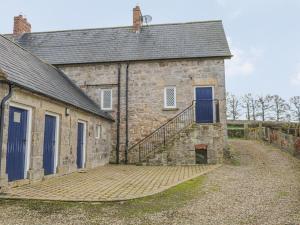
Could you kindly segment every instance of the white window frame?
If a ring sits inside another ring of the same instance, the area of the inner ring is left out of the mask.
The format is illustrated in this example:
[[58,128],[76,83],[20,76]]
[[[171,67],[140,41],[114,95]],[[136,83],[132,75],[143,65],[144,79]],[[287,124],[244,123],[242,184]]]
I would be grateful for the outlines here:
[[95,128],[95,137],[96,139],[100,139],[102,135],[102,126],[99,124],[97,124]]
[[27,123],[26,140],[27,140],[26,145],[25,161],[24,170],[24,178],[27,179],[28,179],[27,173],[28,173],[30,165],[30,160],[32,141],[31,143],[32,131],[32,108],[19,103],[11,102],[10,101],[9,106],[10,106],[22,109],[27,111]]
[[60,128],[60,116],[57,114],[46,111],[45,113],[45,117],[47,115],[52,116],[56,118],[56,130],[55,137],[56,141],[55,146],[55,150],[54,165],[54,169],[53,174],[56,174],[57,173],[58,161],[59,146],[60,136],[59,132]]
[[[176,86],[168,86],[164,88],[164,108],[169,109],[173,109],[177,107],[177,103],[176,92]],[[167,90],[169,89],[173,89],[174,91],[174,105],[172,106],[168,106],[167,103]]]
[[[112,102],[113,97],[112,93],[113,95],[112,89],[108,89],[110,88],[106,89],[102,89],[101,92],[101,109],[104,110],[112,110],[112,105],[113,101]],[[105,108],[104,105],[104,92],[106,91],[110,91],[111,93],[110,105],[111,107],[109,108]]]

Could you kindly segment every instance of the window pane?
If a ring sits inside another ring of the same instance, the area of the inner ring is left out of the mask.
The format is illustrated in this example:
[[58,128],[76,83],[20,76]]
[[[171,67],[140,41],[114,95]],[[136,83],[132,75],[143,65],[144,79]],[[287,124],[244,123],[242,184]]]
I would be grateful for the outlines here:
[[166,106],[169,107],[175,107],[175,88],[167,88],[166,91]]
[[102,102],[103,100],[102,107],[105,109],[111,109],[112,107],[111,103],[112,99],[112,91],[110,90],[103,90],[103,91],[102,95],[103,93]]
[[101,125],[97,125],[96,128],[96,137],[97,139],[101,138]]

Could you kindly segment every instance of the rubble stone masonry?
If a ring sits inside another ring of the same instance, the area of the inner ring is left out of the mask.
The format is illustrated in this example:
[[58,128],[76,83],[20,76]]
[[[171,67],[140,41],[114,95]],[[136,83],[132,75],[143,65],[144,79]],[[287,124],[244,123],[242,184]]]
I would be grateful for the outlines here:
[[[220,119],[221,129],[224,133],[224,141],[220,144],[225,146],[226,142],[226,137],[225,88],[224,59],[218,58],[213,58],[209,59],[175,60],[165,60],[129,62],[129,113],[128,117],[129,123],[129,147],[156,129],[189,106],[194,99],[194,89],[198,86],[214,86],[214,98],[220,100]],[[118,63],[101,63],[97,64],[65,65],[58,66],[96,102],[101,106],[101,89],[108,88],[112,88],[113,92],[113,109],[111,113],[116,119],[117,111],[117,104],[118,90],[117,86],[118,80]],[[125,112],[126,102],[126,63],[120,63],[121,67],[121,115],[120,138],[121,149],[120,160],[124,159],[124,155],[126,116]],[[176,109],[164,109],[164,88],[167,86],[176,86],[177,104]],[[113,150],[115,150],[116,136],[116,122],[113,129],[112,138]],[[115,152],[112,150],[111,161],[115,162]],[[211,159],[212,162],[221,161],[218,159]]]
[[[28,177],[29,180],[38,180],[42,179],[44,175],[43,164],[43,150],[45,115],[46,112],[57,114],[60,120],[59,129],[59,138],[57,175],[66,174],[77,170],[76,162],[77,152],[77,126],[78,120],[85,121],[87,125],[86,136],[86,163],[85,168],[93,168],[108,163],[111,149],[111,130],[112,122],[98,116],[53,100],[49,98],[26,91],[19,88],[15,87],[11,98],[5,107],[5,116],[4,131],[3,148],[1,158],[1,163],[0,186],[7,186],[6,161],[6,156],[8,135],[9,113],[9,104],[13,103],[31,108],[32,112],[30,154]],[[7,88],[0,84],[0,100],[7,94]],[[96,125],[101,125],[102,129],[102,133],[99,139],[96,138]],[[67,106],[70,110],[70,115],[64,114]]]

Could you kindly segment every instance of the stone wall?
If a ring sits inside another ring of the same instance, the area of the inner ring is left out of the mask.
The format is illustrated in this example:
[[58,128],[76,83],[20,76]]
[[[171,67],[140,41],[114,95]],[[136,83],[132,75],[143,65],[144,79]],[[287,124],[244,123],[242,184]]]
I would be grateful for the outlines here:
[[151,155],[147,158],[145,163],[148,165],[196,165],[196,145],[203,145],[207,146],[207,164],[217,164],[223,162],[224,138],[224,134],[223,125],[219,124],[194,124],[184,130],[174,137],[174,139],[164,147],[156,151],[157,152],[155,155]]
[[203,125],[199,124],[194,124],[192,127],[181,133],[175,140],[173,144],[168,147],[168,153],[169,151],[168,160],[168,164],[185,164],[183,165],[190,164],[195,164],[196,157],[195,154],[195,145],[202,144],[207,145],[207,162],[210,164],[215,164],[223,162],[224,136],[224,132],[223,128],[221,124],[207,124]]
[[[19,104],[31,108],[32,114],[30,156],[28,176],[29,180],[39,180],[44,176],[43,165],[43,152],[44,130],[45,113],[47,112],[57,114],[60,120],[59,134],[59,145],[57,175],[60,175],[72,172],[77,170],[76,162],[77,154],[77,125],[78,119],[87,122],[87,128],[86,132],[87,136],[86,145],[86,168],[91,168],[109,163],[109,158],[111,151],[111,130],[112,122],[95,115],[47,98],[15,87],[12,98],[9,101],[5,108],[4,140],[1,158],[1,163],[0,186],[5,186],[7,183],[7,174],[5,173],[6,163],[6,151],[9,119],[8,116],[9,108],[9,104]],[[102,129],[102,137],[96,140],[96,125],[101,125]],[[70,108],[70,115],[66,117],[65,112],[66,107]]]
[[269,127],[265,127],[259,126],[260,127],[250,128],[246,127],[245,130],[247,140],[248,139],[257,140],[261,140],[271,144],[285,151],[298,158],[300,158],[300,136],[296,136],[282,132],[280,129],[274,129]]
[[[220,100],[220,120],[223,127],[226,127],[225,100],[225,84],[224,59],[196,59],[192,60],[167,60],[140,62],[133,62],[129,64],[129,147],[147,135],[190,105],[194,99],[194,88],[198,86],[213,86],[215,98]],[[111,113],[115,118],[117,110],[117,78],[118,64],[114,63],[105,63],[101,64],[79,65],[68,65],[59,67],[92,98],[100,105],[101,101],[100,96],[101,89],[109,87],[113,88],[113,109]],[[125,84],[126,64],[121,64],[121,127],[120,131],[121,139],[121,159],[124,159],[125,133],[125,121],[126,117],[125,113],[126,101],[125,95],[126,91]],[[176,86],[177,98],[177,108],[172,110],[164,109],[164,86]],[[113,139],[116,140],[116,123],[113,132]],[[114,160],[115,152],[112,156],[112,161]],[[224,132],[224,144],[226,139]],[[115,149],[115,140],[113,145]]]

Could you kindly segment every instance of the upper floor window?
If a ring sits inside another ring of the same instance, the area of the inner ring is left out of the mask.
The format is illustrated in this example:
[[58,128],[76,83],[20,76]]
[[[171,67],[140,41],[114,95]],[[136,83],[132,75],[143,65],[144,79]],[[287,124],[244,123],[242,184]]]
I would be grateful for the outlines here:
[[103,89],[101,92],[101,109],[106,110],[112,110],[112,89]]
[[164,108],[176,108],[176,87],[172,86],[168,87],[165,87],[164,92]]

